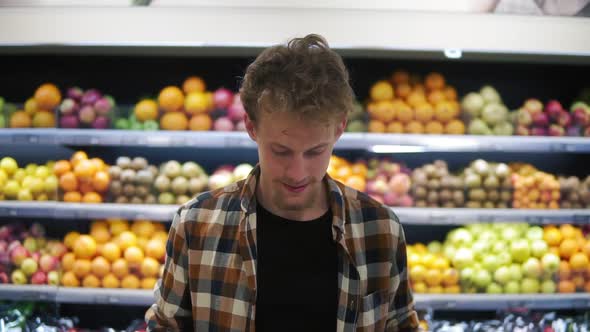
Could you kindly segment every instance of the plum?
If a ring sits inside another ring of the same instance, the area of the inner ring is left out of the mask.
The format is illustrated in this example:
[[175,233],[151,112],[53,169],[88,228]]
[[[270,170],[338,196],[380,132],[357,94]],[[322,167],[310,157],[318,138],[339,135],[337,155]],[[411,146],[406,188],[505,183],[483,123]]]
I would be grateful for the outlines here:
[[92,127],[95,129],[107,129],[109,126],[109,120],[107,117],[103,116],[98,116],[92,123]]
[[61,117],[60,122],[60,126],[61,128],[65,128],[72,129],[79,128],[79,123],[78,118],[74,115],[69,114],[71,115],[65,115]]

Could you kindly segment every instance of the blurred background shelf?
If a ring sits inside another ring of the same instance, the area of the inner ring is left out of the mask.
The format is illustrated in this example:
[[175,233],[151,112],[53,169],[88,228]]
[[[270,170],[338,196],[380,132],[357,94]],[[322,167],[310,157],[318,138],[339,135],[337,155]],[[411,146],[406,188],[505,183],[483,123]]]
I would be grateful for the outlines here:
[[[399,134],[345,133],[336,145],[336,149],[359,150],[390,153],[401,152],[562,152],[586,153],[590,151],[590,138],[578,137],[479,136],[467,135],[433,135]],[[225,132],[207,131],[203,132],[181,131],[150,131],[100,130],[78,129],[0,129],[0,144],[35,144],[81,146],[120,146],[175,147],[230,148],[256,148],[256,144],[248,136],[246,132]]]
[[[572,223],[585,224],[590,223],[590,209],[536,210],[514,209],[478,209],[456,208],[410,208],[394,207],[392,208],[403,224],[426,225],[440,225],[465,224],[483,222],[526,222],[536,224],[546,224]],[[41,218],[80,219],[93,219],[120,218],[133,220],[138,219],[147,219],[157,221],[171,221],[179,206],[171,205],[117,204],[113,203],[91,204],[56,202],[36,202],[0,201],[0,217]]]

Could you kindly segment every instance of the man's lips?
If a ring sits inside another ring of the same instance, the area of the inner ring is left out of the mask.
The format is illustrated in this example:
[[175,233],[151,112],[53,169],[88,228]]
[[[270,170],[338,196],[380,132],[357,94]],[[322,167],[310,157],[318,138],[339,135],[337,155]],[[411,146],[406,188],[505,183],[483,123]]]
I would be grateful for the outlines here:
[[289,191],[294,193],[298,193],[303,191],[309,185],[307,184],[306,184],[298,186],[293,186],[283,183],[284,187]]

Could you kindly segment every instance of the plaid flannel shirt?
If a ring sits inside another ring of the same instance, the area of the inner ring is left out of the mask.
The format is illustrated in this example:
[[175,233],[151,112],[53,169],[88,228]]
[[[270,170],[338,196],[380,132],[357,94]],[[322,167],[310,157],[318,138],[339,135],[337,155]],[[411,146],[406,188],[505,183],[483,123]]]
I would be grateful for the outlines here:
[[[247,179],[217,190],[201,194],[182,206],[173,219],[166,250],[167,255],[163,277],[155,287],[155,304],[145,313],[149,331],[254,331],[256,300],[256,212],[255,189],[260,170],[257,166]],[[333,216],[333,240],[337,242],[339,267],[338,276],[339,296],[337,314],[337,331],[412,331],[418,329],[418,320],[409,284],[406,260],[406,247],[404,233],[398,219],[391,209],[373,200],[366,195],[333,180],[327,175],[324,180],[330,189],[329,202]]]

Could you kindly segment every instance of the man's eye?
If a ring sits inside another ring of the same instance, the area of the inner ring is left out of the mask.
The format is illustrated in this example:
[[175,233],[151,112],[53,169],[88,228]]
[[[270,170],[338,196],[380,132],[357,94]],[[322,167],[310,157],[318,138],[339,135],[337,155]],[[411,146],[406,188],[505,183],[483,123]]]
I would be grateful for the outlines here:
[[273,150],[273,153],[276,155],[281,156],[285,156],[289,154],[289,151],[277,151]]
[[314,150],[306,152],[307,155],[310,156],[316,156],[322,154],[324,151],[324,149],[319,149],[321,150]]

